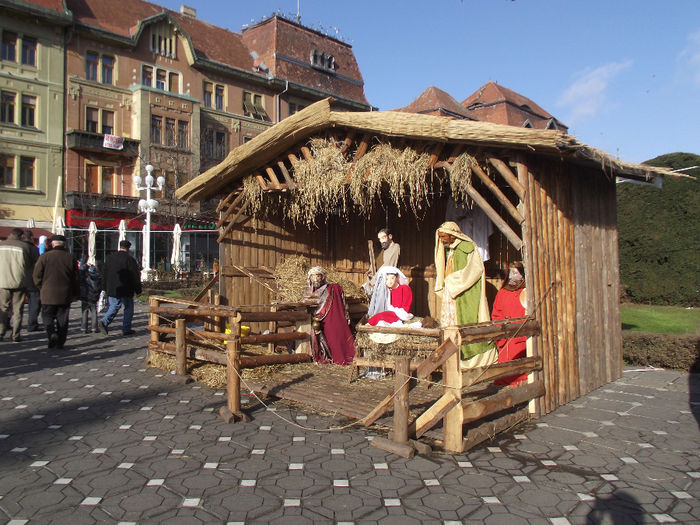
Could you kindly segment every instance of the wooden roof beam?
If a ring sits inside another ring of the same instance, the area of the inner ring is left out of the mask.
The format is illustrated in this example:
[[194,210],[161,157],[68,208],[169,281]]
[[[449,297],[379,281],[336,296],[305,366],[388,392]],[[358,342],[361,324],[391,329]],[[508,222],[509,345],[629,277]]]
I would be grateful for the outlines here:
[[345,154],[352,144],[355,135],[355,131],[349,131],[345,139],[344,140],[344,144],[341,148],[341,154]]
[[274,189],[281,189],[281,187],[280,182],[275,173],[273,168],[266,165],[265,169],[270,181],[273,188]]
[[218,227],[221,228],[226,221],[237,208],[244,197],[245,193],[241,191],[231,204],[228,207],[226,211],[220,218],[218,223]]
[[487,160],[494,166],[516,193],[521,200],[523,200],[525,195],[525,189],[513,172],[510,169],[506,163],[499,159],[490,156]]
[[477,204],[518,251],[520,251],[523,245],[523,241],[510,227],[506,222],[474,188],[473,186],[465,182],[465,188],[468,194],[474,201]]
[[364,134],[360,142],[353,158],[353,163],[358,161],[365,155],[369,148],[369,144],[371,139],[371,134]]
[[277,164],[289,189],[292,190],[296,189],[296,185],[283,161],[278,161]]
[[229,232],[232,230],[236,223],[250,203],[250,200],[246,200],[239,209],[235,215],[226,226],[226,227],[222,229],[220,227],[220,232],[216,242],[220,243],[224,239],[225,239]]
[[446,143],[438,143],[433,149],[428,165],[428,169],[430,169],[434,167],[438,159],[440,154],[444,148],[445,144]]
[[514,219],[521,225],[524,220],[523,216],[520,213],[507,197],[501,191],[496,184],[483,170],[476,162],[472,167],[473,173],[475,173],[479,179],[492,193]]
[[230,204],[230,203],[236,196],[241,190],[240,188],[236,188],[227,195],[227,196],[220,201],[216,208],[216,212],[219,213]]

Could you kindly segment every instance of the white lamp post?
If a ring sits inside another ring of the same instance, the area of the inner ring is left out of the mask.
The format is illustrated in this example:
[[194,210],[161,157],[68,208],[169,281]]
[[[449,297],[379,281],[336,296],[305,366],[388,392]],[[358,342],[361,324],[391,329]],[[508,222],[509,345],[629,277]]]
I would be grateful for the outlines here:
[[138,191],[146,190],[146,199],[139,199],[138,206],[139,211],[146,213],[146,225],[144,233],[143,246],[143,268],[141,274],[141,281],[147,281],[151,279],[150,250],[151,213],[156,211],[158,205],[158,201],[151,198],[151,189],[163,190],[165,182],[165,177],[159,176],[155,181],[158,186],[154,186],[154,178],[152,174],[154,168],[150,163],[145,166],[147,174],[144,181],[144,186],[141,186],[142,180],[139,175],[134,175],[133,182]]

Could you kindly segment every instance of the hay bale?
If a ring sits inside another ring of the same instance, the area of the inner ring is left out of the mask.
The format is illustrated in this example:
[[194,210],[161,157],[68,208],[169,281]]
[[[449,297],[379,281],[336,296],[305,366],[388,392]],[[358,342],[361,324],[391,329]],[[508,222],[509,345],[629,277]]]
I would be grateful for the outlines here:
[[355,344],[356,348],[364,358],[382,360],[389,357],[402,356],[409,356],[413,358],[424,359],[428,357],[438,346],[438,341],[435,337],[406,335],[400,335],[396,341],[388,344],[377,343],[370,338],[370,334],[366,332],[359,332],[356,337]]

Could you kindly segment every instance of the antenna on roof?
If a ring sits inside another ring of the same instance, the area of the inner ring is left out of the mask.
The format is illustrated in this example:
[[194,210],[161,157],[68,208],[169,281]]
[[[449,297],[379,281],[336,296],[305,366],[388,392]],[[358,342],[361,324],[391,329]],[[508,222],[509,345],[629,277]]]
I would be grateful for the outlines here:
[[300,5],[300,0],[297,0],[297,5],[296,22],[299,24],[301,24]]

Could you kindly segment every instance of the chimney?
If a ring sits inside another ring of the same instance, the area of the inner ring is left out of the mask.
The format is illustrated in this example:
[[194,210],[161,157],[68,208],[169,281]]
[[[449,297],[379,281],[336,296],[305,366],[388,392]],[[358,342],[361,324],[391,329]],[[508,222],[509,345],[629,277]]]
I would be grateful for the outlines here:
[[183,4],[180,8],[180,14],[184,15],[189,17],[196,18],[196,8],[190,7]]

